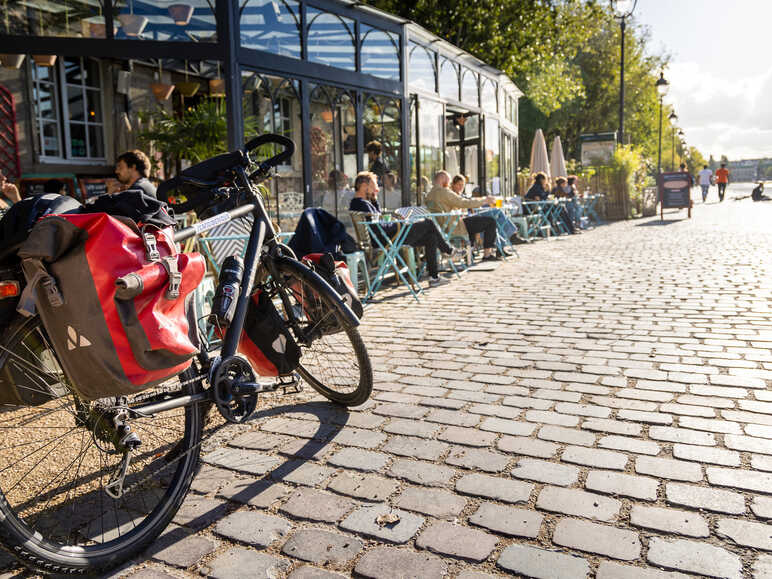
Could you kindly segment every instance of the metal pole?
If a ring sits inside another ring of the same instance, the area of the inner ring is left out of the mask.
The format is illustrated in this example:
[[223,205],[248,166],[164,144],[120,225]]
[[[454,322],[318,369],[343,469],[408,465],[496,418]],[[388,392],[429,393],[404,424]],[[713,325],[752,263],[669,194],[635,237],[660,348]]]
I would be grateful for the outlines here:
[[657,175],[661,174],[661,163],[662,141],[662,119],[663,99],[660,95],[659,117],[658,150],[658,154]]
[[675,171],[675,165],[674,161],[675,157],[674,158],[675,150],[675,136],[676,132],[675,127],[673,127],[672,134],[672,141],[671,162],[671,171]]
[[625,36],[626,24],[625,17],[622,17],[620,21],[621,38],[620,57],[620,91],[619,114],[619,140],[620,144],[624,144],[624,103],[625,97],[624,70],[625,60]]

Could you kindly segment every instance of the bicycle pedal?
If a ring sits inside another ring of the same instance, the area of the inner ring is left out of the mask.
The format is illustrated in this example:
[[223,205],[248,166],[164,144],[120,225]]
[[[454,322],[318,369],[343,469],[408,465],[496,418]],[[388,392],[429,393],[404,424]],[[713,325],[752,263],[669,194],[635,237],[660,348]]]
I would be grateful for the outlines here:
[[302,378],[296,374],[290,377],[280,377],[276,387],[282,389],[282,395],[298,394],[298,393],[302,392]]

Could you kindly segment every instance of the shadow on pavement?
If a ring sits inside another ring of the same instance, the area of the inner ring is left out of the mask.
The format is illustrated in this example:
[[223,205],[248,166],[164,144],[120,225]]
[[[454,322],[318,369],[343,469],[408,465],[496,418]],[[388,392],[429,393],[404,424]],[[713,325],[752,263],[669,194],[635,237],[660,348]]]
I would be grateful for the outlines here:
[[674,223],[678,223],[686,220],[687,218],[686,217],[679,219],[670,219],[660,220],[658,219],[649,221],[644,223],[640,223],[635,225],[636,227],[653,226],[660,226],[669,225]]

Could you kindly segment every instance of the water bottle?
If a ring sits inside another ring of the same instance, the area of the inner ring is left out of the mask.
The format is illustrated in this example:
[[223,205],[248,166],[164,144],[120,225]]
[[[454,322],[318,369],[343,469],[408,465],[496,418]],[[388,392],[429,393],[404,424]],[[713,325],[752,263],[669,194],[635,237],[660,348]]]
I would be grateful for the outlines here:
[[208,320],[211,325],[222,328],[229,326],[233,319],[240,290],[240,285],[242,278],[244,266],[243,261],[240,257],[234,256],[229,256],[223,262],[219,277],[218,284],[213,300],[212,307]]

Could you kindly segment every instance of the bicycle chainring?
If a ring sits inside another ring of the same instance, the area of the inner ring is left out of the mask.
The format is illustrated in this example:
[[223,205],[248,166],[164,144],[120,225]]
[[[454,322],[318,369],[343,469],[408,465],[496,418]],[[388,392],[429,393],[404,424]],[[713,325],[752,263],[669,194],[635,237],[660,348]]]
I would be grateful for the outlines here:
[[255,410],[257,406],[258,397],[257,393],[234,396],[233,391],[233,385],[240,382],[255,382],[255,376],[250,364],[244,359],[237,356],[222,360],[215,371],[212,381],[215,403],[219,411],[228,422],[235,423],[241,423],[248,419]]

